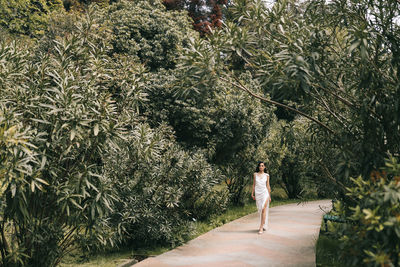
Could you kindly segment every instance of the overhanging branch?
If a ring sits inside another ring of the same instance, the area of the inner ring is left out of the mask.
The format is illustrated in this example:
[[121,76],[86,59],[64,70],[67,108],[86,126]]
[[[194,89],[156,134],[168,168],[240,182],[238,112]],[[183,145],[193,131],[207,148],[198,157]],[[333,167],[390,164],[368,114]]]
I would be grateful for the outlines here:
[[231,81],[223,77],[220,77],[220,79],[231,84],[240,89],[246,92],[255,98],[259,99],[270,104],[281,107],[296,113],[316,123],[331,133],[335,132],[332,130],[326,125],[320,121],[312,117],[307,114],[289,106],[258,95],[252,92],[252,91],[242,84],[240,80],[236,77],[234,77],[237,83]]

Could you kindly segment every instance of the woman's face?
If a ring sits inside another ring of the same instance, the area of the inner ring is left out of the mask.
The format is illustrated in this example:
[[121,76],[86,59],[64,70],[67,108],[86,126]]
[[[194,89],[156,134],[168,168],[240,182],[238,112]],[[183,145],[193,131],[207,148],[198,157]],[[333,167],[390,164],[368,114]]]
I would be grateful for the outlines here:
[[264,172],[265,167],[264,163],[260,163],[259,166],[259,170],[262,172]]

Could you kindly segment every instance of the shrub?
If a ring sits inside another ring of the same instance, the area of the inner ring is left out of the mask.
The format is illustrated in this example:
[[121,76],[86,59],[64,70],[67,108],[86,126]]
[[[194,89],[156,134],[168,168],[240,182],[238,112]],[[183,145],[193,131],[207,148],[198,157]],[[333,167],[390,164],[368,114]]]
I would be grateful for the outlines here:
[[[0,102],[7,118],[15,118],[1,121],[5,133],[20,133],[22,140],[15,138],[2,141],[6,148],[13,144],[13,153],[1,150],[2,158],[0,170],[7,170],[2,176],[1,215],[3,222],[0,249],[4,265],[55,266],[80,236],[92,236],[104,244],[108,242],[106,216],[111,210],[114,199],[111,180],[104,175],[103,165],[101,158],[107,146],[113,145],[113,140],[123,135],[127,117],[120,116],[115,103],[106,88],[108,73],[103,67],[107,62],[105,45],[86,33],[93,31],[91,24],[85,24],[87,31],[80,34],[74,34],[59,41],[55,41],[49,53],[38,56],[33,55],[34,49],[22,49],[15,44],[1,44],[0,55],[1,65]],[[135,112],[129,111],[127,106],[125,111],[135,117]]]
[[138,124],[125,140],[121,140],[119,146],[122,150],[112,150],[105,154],[110,155],[105,159],[107,172],[114,178],[118,199],[115,203],[115,212],[111,215],[111,220],[117,229],[118,238],[124,243],[135,242],[145,244],[160,242],[174,244],[181,243],[189,232],[193,219],[206,218],[211,215],[223,211],[226,205],[226,195],[222,194],[215,197],[208,197],[215,195],[215,185],[221,181],[221,176],[205,159],[203,153],[190,153],[183,150],[175,141],[170,128],[165,125],[153,130],[147,124]]
[[128,54],[139,58],[141,62],[151,69],[154,70],[161,68],[167,69],[175,67],[180,51],[186,44],[189,37],[196,34],[191,28],[188,18],[184,12],[172,11],[167,11],[165,7],[159,2],[155,1],[120,1],[110,6],[109,11],[109,21],[106,22],[110,24],[114,36],[112,44],[114,53]]
[[59,11],[63,9],[62,2],[61,0],[0,0],[0,26],[14,33],[23,34],[34,36],[40,36],[44,34],[48,22],[49,16],[52,11]]
[[[162,76],[151,75],[147,86],[150,100],[146,105],[151,123],[156,126],[159,122],[167,121],[171,125],[176,133],[178,142],[188,149],[201,149],[205,151],[209,162],[215,165],[224,172],[231,202],[243,205],[245,193],[244,189],[252,180],[252,174],[258,159],[255,152],[262,139],[267,136],[268,128],[274,117],[273,108],[264,106],[247,95],[230,87],[227,83],[223,82],[210,83],[208,87],[186,81],[184,77],[191,70],[183,67],[176,70],[161,71]],[[251,82],[248,75],[242,74],[243,79],[255,90],[259,90],[259,84]],[[191,61],[188,57],[184,60]],[[186,62],[189,66],[192,63]]]
[[343,202],[338,202],[335,207],[336,211],[334,214],[347,218],[349,223],[341,224],[337,225],[334,234],[341,242],[340,249],[342,260],[350,266],[399,266],[400,260],[400,164],[396,158],[390,157],[386,162],[386,166],[379,171],[374,171],[368,179],[363,179],[360,177],[353,179],[353,187],[349,188],[347,195],[353,204],[347,205]]

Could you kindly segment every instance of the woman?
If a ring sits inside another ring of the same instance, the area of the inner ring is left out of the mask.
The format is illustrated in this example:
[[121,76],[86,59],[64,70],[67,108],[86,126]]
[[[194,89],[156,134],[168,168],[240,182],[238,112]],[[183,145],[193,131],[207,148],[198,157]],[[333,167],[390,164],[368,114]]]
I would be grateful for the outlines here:
[[269,177],[269,175],[266,171],[265,165],[262,161],[257,164],[256,172],[253,175],[253,179],[252,196],[253,200],[257,200],[256,201],[257,208],[260,215],[260,221],[259,234],[262,234],[264,229],[265,231],[268,227],[268,215],[269,203],[271,200]]

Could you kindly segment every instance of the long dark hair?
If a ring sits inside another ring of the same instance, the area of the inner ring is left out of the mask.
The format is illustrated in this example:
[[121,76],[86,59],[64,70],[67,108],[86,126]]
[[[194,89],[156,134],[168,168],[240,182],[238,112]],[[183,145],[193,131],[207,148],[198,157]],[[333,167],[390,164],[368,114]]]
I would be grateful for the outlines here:
[[[260,171],[259,167],[262,162],[264,165],[265,166],[265,163],[263,161],[259,161],[256,168],[255,172],[259,173],[258,172]],[[266,173],[267,172],[266,167],[264,169],[264,173]]]

